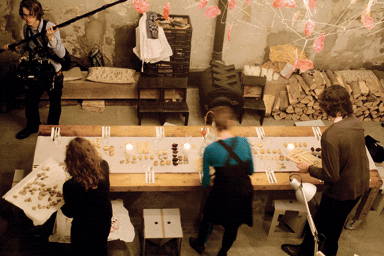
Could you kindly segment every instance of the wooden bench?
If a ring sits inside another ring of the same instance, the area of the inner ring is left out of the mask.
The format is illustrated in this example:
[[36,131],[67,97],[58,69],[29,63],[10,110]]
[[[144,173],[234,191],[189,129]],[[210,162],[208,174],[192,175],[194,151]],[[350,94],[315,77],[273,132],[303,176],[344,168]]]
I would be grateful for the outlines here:
[[[116,100],[127,100],[125,99],[137,100],[138,96],[138,82],[140,78],[140,73],[136,72],[134,79],[134,83],[121,84],[107,83],[95,82],[86,80],[88,73],[87,71],[82,71],[82,76],[83,76],[81,80],[65,81],[64,82],[62,93],[62,100]],[[152,90],[141,90],[141,99],[155,99],[159,97],[159,92]],[[49,100],[48,95],[46,92],[42,95],[41,100]],[[178,95],[170,93],[170,95],[166,95],[172,98],[178,97]]]

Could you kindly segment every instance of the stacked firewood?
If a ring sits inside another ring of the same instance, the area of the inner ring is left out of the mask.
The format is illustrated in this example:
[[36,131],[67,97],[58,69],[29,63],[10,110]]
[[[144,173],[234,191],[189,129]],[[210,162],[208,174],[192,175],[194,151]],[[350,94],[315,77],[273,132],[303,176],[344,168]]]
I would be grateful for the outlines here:
[[318,98],[325,88],[335,85],[340,85],[346,88],[350,94],[355,115],[361,120],[368,121],[384,121],[384,80],[379,80],[373,72],[369,70],[349,70],[332,72],[332,70],[311,70],[305,72],[301,75],[297,74],[293,74],[289,79],[289,84],[286,85],[287,91],[282,91],[276,96],[265,95],[264,99],[266,107],[266,116],[272,115],[277,120],[285,119],[286,120],[299,120],[304,121],[316,119],[328,119],[327,115],[320,109]]

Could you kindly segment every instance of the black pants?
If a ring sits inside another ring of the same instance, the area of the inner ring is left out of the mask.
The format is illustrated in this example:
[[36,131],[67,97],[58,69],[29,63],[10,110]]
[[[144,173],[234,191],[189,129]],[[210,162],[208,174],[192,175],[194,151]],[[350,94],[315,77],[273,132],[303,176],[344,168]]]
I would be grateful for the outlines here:
[[[228,224],[224,225],[225,230],[224,233],[222,243],[222,247],[220,251],[220,253],[226,253],[231,247],[236,239],[238,230],[240,224],[232,223],[233,224]],[[203,219],[200,225],[199,230],[197,241],[198,245],[202,247],[208,238],[211,233],[213,224],[209,222],[203,217]]]
[[[346,219],[351,211],[358,202],[360,198],[353,200],[342,201],[334,199],[324,194],[323,193],[321,200],[319,208],[315,215],[314,220],[315,225],[317,230],[319,234],[324,234],[326,241],[321,245],[320,250],[327,256],[336,255],[338,250],[338,241],[343,229]],[[305,255],[313,255],[314,249],[314,239],[312,235],[308,225],[307,226],[305,231],[306,235],[301,245],[300,251]]]
[[40,101],[40,98],[45,91],[49,92],[48,93],[50,104],[47,125],[58,125],[60,120],[61,112],[61,100],[64,76],[63,74],[54,77],[54,85],[52,89],[48,89],[52,85],[42,82],[28,82],[25,93],[25,113],[27,121],[27,128],[34,130],[38,130],[38,126],[40,125],[40,119],[39,110],[38,106]]
[[105,217],[107,218],[101,217],[97,220],[81,220],[79,221],[75,219],[73,220],[71,230],[71,237],[72,255],[77,256],[107,256],[107,242],[111,227],[111,218]]

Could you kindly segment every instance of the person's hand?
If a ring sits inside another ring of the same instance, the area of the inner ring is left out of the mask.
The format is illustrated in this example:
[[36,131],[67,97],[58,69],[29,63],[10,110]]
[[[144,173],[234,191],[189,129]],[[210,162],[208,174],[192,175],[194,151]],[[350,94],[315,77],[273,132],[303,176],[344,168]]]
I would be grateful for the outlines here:
[[6,45],[4,45],[1,49],[5,51],[9,50],[9,46],[8,48],[9,44]]
[[5,51],[9,51],[7,50],[14,52],[14,51],[18,51],[20,48],[17,46],[16,46],[13,48],[9,48],[9,45],[11,44],[6,44],[8,45],[4,45],[1,49]]
[[308,172],[308,169],[310,165],[308,162],[299,162],[297,165],[297,166],[299,170],[299,171],[305,173],[303,172]]
[[58,30],[58,29],[57,27],[54,31],[53,29],[53,25],[51,26],[47,29],[47,30],[46,34],[48,38],[49,41],[52,41],[54,38],[54,32],[55,34]]

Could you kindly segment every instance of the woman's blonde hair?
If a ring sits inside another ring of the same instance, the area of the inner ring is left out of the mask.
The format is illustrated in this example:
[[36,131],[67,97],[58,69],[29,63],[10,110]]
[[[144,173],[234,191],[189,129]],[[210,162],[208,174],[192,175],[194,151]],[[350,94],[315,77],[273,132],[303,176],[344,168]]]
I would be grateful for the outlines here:
[[66,165],[66,170],[72,177],[75,181],[83,185],[86,190],[93,188],[97,188],[100,179],[105,179],[105,175],[101,167],[101,163],[102,159],[98,154],[95,148],[88,140],[84,138],[76,137],[70,141],[67,147],[65,160],[64,161]]
[[229,127],[232,122],[227,122],[229,121],[233,121],[235,120],[235,116],[234,112],[232,108],[228,106],[218,106],[211,109],[212,112],[213,110],[214,115],[214,119],[216,126],[217,130],[220,131],[229,129],[231,127]]

